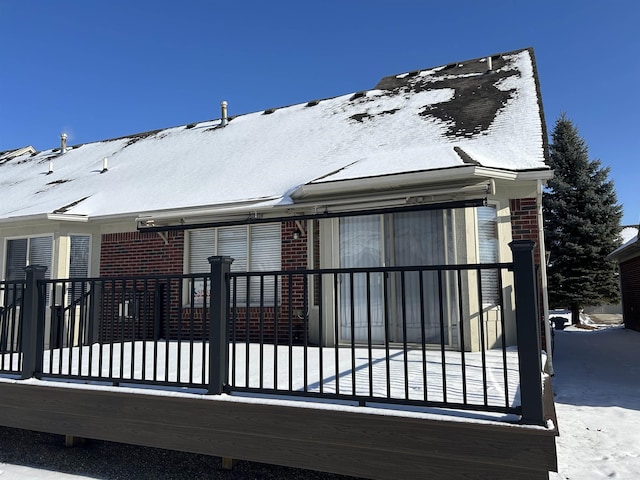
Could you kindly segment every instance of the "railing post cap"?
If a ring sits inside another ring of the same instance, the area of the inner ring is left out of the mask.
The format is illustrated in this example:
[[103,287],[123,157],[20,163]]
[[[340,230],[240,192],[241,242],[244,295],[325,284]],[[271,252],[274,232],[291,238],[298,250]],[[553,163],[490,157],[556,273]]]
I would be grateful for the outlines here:
[[231,264],[234,260],[232,257],[228,256],[211,256],[207,259],[210,264],[219,263],[226,263]]
[[47,266],[41,265],[30,265],[25,267],[24,266],[24,271],[27,272],[32,272],[30,271],[37,272],[41,272],[39,271],[46,272],[47,268]]
[[522,251],[533,250],[536,244],[536,242],[532,240],[514,240],[508,244],[512,251],[517,251],[515,250]]

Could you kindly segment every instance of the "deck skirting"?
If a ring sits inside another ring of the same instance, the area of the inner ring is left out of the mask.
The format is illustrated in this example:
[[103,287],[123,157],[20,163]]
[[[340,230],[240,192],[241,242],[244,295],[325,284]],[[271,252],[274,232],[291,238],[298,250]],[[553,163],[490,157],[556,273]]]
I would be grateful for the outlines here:
[[419,479],[548,479],[548,471],[556,469],[555,429],[493,423],[474,423],[462,421],[403,417],[366,412],[360,413],[355,409],[337,410],[321,409],[302,402],[298,408],[268,402],[215,400],[197,395],[164,396],[142,390],[138,393],[112,391],[108,389],[84,389],[52,383],[0,382],[0,424],[11,427],[197,453],[229,458],[269,463],[376,479],[414,478]]

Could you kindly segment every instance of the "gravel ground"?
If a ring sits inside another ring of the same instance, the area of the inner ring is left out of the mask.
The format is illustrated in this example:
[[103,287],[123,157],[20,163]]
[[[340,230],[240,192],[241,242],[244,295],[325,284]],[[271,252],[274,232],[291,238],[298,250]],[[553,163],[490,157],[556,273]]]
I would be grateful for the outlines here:
[[267,479],[356,480],[351,477],[264,464],[241,461],[231,470],[223,470],[220,458],[216,457],[164,450],[155,448],[134,446],[104,441],[90,440],[83,445],[65,448],[63,436],[4,427],[0,427],[0,479],[10,479],[5,475],[1,475],[2,464],[18,465],[99,479],[120,480],[130,479],[139,480],[223,479],[228,480]]

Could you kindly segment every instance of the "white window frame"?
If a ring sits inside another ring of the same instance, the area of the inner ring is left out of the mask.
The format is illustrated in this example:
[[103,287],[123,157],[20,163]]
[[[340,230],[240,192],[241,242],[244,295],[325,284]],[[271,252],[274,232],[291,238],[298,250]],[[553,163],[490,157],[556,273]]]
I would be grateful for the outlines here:
[[4,261],[2,273],[4,279],[7,280],[7,270],[9,262],[8,256],[9,252],[8,250],[10,241],[21,240],[26,239],[27,241],[25,267],[31,265],[30,251],[31,239],[36,238],[43,238],[48,237],[51,241],[51,256],[49,260],[49,264],[45,273],[45,278],[50,278],[51,272],[54,264],[55,250],[55,242],[54,235],[50,233],[46,233],[42,234],[37,234],[8,237],[5,238],[4,251]]

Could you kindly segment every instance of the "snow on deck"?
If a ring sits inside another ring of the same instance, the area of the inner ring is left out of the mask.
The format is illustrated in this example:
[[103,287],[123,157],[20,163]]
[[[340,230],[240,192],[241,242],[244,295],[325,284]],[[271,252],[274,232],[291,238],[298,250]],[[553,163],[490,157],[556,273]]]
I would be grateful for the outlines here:
[[[351,396],[403,400],[514,407],[520,405],[517,349],[508,347],[504,357],[501,349],[486,350],[484,357],[481,352],[443,352],[436,350],[408,349],[390,348],[388,357],[385,348],[357,348],[353,351],[349,348],[258,345],[236,344],[229,352],[229,377],[231,387],[258,389],[268,393],[308,392],[318,394]],[[43,377],[68,376],[101,381],[139,382],[201,385],[206,388],[208,380],[208,345],[197,342],[143,342],[139,341],[48,350],[44,352]]]

